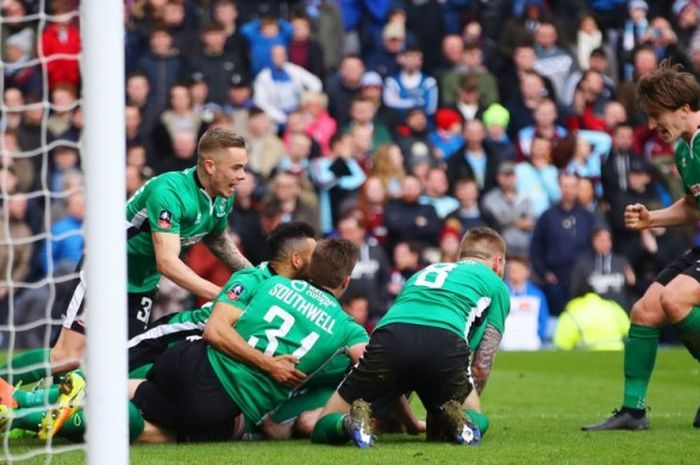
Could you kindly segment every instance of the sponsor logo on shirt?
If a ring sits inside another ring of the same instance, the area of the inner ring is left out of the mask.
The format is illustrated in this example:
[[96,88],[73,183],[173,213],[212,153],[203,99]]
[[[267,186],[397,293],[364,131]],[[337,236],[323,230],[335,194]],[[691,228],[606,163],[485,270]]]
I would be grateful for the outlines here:
[[228,290],[226,295],[228,299],[233,301],[237,301],[245,289],[243,285],[239,283],[238,283],[234,285]]
[[158,226],[163,229],[168,229],[172,226],[171,221],[172,216],[171,212],[165,209],[164,209],[160,211],[158,218]]
[[695,184],[689,187],[693,195],[696,197],[700,196],[700,184]]

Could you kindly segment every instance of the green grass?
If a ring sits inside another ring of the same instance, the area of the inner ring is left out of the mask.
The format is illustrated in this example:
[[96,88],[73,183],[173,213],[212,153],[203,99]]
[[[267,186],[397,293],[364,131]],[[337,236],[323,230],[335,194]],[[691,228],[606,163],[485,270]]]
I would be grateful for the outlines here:
[[[579,431],[580,425],[600,420],[620,404],[622,389],[622,353],[500,353],[482,403],[491,420],[491,427],[480,448],[427,444],[421,438],[397,435],[381,436],[372,450],[358,450],[350,446],[338,447],[316,446],[304,441],[153,446],[139,445],[131,446],[131,463],[139,465],[184,464],[196,463],[200,465],[221,464],[436,464],[615,464],[700,464],[700,431],[692,428],[691,423],[700,400],[700,367],[684,350],[660,350],[650,392],[652,430],[645,432],[620,432],[586,433]],[[51,464],[73,464],[85,462],[82,451],[54,456]],[[41,447],[40,443],[24,440],[14,450],[26,451],[30,444]],[[44,459],[35,458],[21,463],[46,464]]]

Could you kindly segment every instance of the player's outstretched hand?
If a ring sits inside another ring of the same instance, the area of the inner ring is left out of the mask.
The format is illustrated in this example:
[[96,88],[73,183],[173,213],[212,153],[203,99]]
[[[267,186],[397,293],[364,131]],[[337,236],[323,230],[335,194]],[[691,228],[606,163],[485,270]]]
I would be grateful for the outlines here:
[[304,373],[295,368],[298,361],[293,355],[280,355],[272,358],[270,368],[267,373],[278,383],[287,386],[294,387],[303,382],[306,377]]
[[626,207],[624,214],[624,220],[626,228],[632,230],[636,231],[648,228],[650,225],[650,215],[648,209],[642,204],[637,203]]

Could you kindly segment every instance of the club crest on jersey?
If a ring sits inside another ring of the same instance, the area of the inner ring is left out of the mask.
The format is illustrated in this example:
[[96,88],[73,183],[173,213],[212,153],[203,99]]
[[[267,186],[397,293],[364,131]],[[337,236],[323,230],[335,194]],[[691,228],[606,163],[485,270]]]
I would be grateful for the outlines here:
[[163,229],[169,229],[172,225],[171,226],[171,221],[172,215],[170,211],[164,209],[160,211],[158,218],[158,226]]
[[244,286],[242,285],[243,284],[237,283],[228,290],[227,294],[226,294],[228,299],[233,301],[237,301],[244,290]]
[[690,189],[693,195],[693,196],[697,197],[700,196],[700,184],[695,184],[691,186],[690,185]]
[[216,209],[216,215],[217,217],[221,217],[225,216],[227,212],[226,209],[227,206],[225,201],[221,201],[217,204]]

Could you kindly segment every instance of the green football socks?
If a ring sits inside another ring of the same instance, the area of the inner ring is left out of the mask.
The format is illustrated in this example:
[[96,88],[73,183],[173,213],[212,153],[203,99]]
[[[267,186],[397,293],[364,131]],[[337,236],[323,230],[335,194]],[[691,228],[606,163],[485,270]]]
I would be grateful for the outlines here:
[[56,402],[60,393],[59,392],[59,385],[52,385],[48,387],[40,389],[35,389],[31,391],[27,391],[20,389],[16,389],[13,394],[13,397],[17,403],[19,408],[39,407]]
[[16,384],[20,381],[24,384],[28,384],[36,382],[43,378],[51,375],[51,370],[48,365],[50,358],[50,353],[51,349],[44,348],[38,349],[30,350],[14,357],[10,362],[0,366],[0,377],[10,382],[10,364],[12,367],[12,383]]
[[469,419],[478,427],[482,437],[488,429],[490,424],[488,417],[484,414],[475,410],[471,409],[467,409],[466,413]]
[[625,376],[623,406],[629,409],[642,410],[646,408],[646,398],[649,382],[655,363],[660,331],[657,327],[644,326],[632,323],[629,331],[628,338],[625,344],[624,359],[624,372]]
[[696,360],[700,361],[700,308],[696,307],[693,307],[688,315],[683,319],[674,325],[678,332],[680,338],[690,353]]
[[312,433],[311,439],[313,443],[328,444],[342,444],[346,442],[350,439],[343,427],[343,419],[345,414],[336,412],[327,414],[318,420]]

